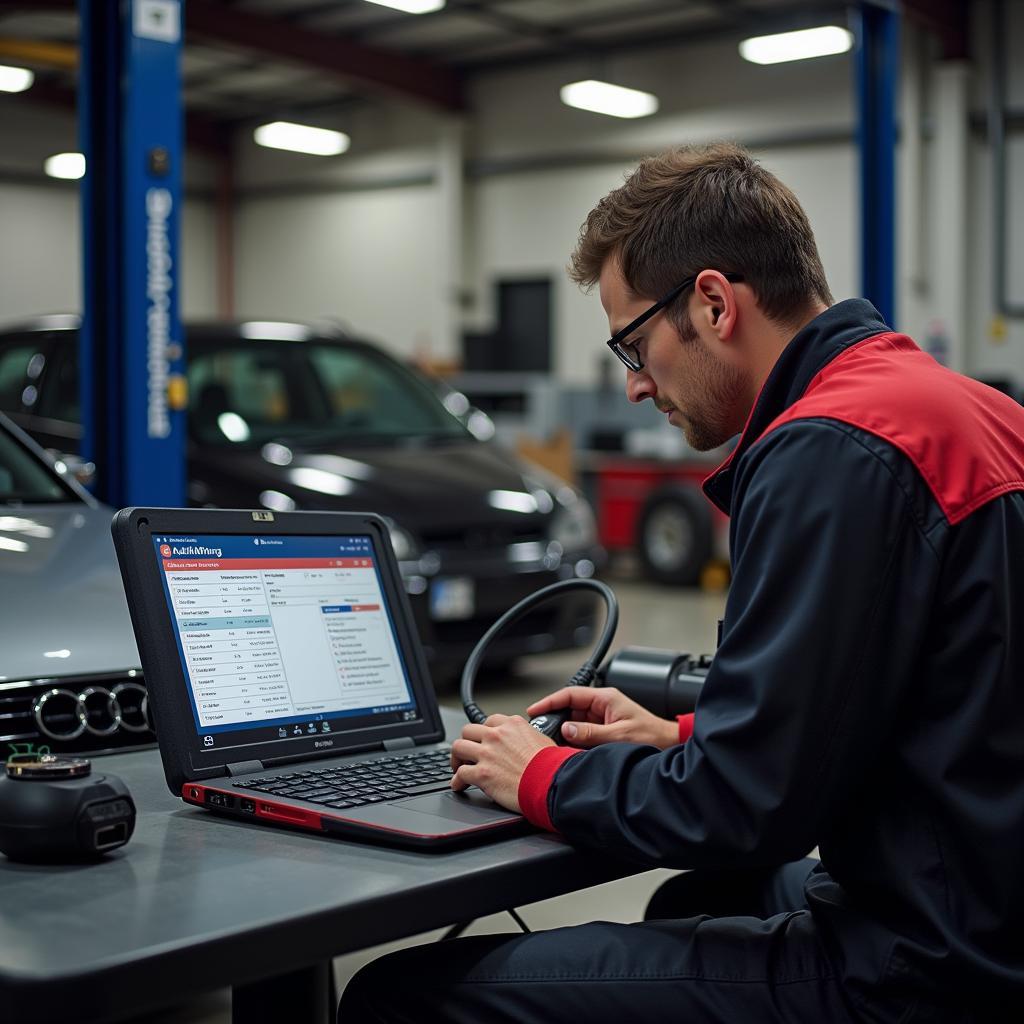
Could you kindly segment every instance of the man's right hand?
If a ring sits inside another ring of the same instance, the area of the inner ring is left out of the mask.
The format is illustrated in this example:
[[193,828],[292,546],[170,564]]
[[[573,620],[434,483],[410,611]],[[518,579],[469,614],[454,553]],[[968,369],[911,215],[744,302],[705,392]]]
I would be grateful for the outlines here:
[[678,723],[660,718],[614,688],[573,686],[564,688],[527,707],[527,714],[531,717],[570,707],[572,711],[570,720],[562,724],[562,737],[572,746],[588,748],[611,742],[631,742],[655,745],[663,750],[679,743]]

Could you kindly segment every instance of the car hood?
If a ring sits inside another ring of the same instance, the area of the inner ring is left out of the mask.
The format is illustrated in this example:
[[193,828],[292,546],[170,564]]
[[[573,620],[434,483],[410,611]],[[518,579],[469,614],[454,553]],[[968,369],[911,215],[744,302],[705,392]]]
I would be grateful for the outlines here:
[[0,509],[0,681],[139,669],[140,663],[110,533],[111,509],[69,503]]
[[[267,446],[260,452],[219,453],[211,458],[230,460],[232,473],[267,482],[267,486],[295,498],[299,508],[344,508],[374,511],[422,529],[503,523],[538,524],[552,505],[549,497],[530,500],[551,481],[540,482],[544,474],[497,445],[476,441],[457,441],[434,445],[409,444],[398,447],[329,447]],[[284,465],[276,465],[268,457],[290,460]]]

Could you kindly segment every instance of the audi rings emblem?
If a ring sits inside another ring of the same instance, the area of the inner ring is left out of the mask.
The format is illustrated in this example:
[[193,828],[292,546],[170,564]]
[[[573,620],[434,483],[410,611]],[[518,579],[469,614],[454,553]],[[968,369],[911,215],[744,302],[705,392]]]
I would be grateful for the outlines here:
[[110,688],[92,685],[78,692],[63,688],[53,688],[40,695],[33,705],[34,719],[41,732],[51,739],[66,741],[77,739],[86,732],[98,737],[109,737],[121,730],[134,733],[145,733],[151,730],[148,712],[148,697],[145,687],[135,682],[123,682]]

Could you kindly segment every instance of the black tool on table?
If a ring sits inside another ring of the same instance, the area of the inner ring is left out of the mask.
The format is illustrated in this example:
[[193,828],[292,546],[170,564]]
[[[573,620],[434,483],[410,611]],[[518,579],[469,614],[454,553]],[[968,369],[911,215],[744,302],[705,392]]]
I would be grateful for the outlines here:
[[126,844],[134,831],[136,811],[131,795],[122,780],[106,773],[93,775],[89,759],[41,755],[17,755],[7,762],[5,771],[0,777],[0,850],[11,860],[30,862],[56,862],[95,859]]

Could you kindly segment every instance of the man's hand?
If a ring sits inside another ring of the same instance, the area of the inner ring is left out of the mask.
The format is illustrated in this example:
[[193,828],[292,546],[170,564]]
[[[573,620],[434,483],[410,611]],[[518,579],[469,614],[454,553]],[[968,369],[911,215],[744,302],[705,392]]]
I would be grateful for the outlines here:
[[631,742],[649,744],[665,749],[679,742],[678,723],[660,718],[614,688],[573,686],[564,688],[531,705],[526,711],[531,717],[568,707],[572,708],[571,719],[562,725],[562,735],[569,744],[577,747],[588,748],[611,742]]
[[533,728],[521,717],[496,714],[489,717],[484,724],[469,724],[464,727],[461,738],[454,741],[451,750],[452,767],[456,771],[451,784],[453,791],[459,792],[475,784],[492,799],[506,808],[518,812],[522,811],[518,801],[519,782],[527,765],[537,751],[554,743]]

